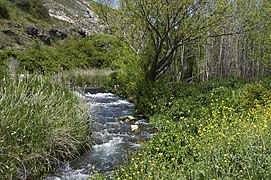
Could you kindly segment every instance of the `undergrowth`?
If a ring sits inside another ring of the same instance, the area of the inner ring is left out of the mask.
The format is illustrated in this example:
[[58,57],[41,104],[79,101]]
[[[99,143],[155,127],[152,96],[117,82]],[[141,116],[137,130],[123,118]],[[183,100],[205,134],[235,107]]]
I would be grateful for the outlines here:
[[34,46],[24,51],[20,52],[12,50],[8,50],[0,51],[0,60],[9,62],[13,60],[18,61],[18,72],[23,73],[27,72],[29,73],[52,74],[69,70],[76,68],[83,69],[88,69],[92,68],[99,69],[103,68],[118,69],[127,61],[132,53],[126,46],[126,45],[116,38],[112,36],[108,35],[92,35],[82,39],[72,39],[65,41],[58,42],[50,46],[46,46],[42,44],[37,42]]
[[141,149],[136,154],[132,155],[124,166],[120,166],[114,173],[114,179],[163,179],[167,180],[186,179],[271,179],[271,151],[269,147],[271,146],[270,134],[271,120],[271,105],[270,80],[265,80],[255,83],[247,83],[236,80],[230,80],[226,81],[219,81],[195,83],[171,83],[159,82],[146,89],[141,91],[141,96],[137,102],[137,106],[140,112],[146,112],[151,117],[149,122],[158,128],[158,133]]
[[55,76],[58,80],[60,82],[68,85],[71,87],[102,87],[106,85],[109,80],[109,75],[115,72],[109,69],[76,69],[76,68],[68,71],[62,72]]

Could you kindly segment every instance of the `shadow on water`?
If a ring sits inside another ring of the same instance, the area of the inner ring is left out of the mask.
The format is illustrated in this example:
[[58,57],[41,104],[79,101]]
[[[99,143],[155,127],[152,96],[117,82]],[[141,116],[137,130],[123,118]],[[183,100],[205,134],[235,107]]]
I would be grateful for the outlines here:
[[[122,164],[127,157],[128,152],[140,147],[139,142],[147,141],[153,136],[153,129],[148,124],[146,120],[142,118],[131,121],[119,121],[117,118],[134,114],[134,104],[115,95],[107,92],[99,88],[86,88],[84,91],[84,97],[88,103],[91,114],[95,117],[93,137],[94,144],[91,151],[87,152],[77,159],[71,162],[67,162],[66,164],[53,174],[44,179],[47,180],[85,180],[91,177],[91,173],[95,170],[106,175],[109,175],[116,165]],[[131,130],[131,125],[133,125],[135,124],[140,128],[140,132],[134,134]]]

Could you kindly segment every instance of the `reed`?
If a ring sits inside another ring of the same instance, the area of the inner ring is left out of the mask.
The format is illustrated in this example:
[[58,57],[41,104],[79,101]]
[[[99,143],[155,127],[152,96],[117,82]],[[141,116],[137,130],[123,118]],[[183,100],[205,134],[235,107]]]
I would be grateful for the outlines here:
[[76,87],[101,87],[105,85],[109,80],[109,76],[110,74],[115,72],[115,71],[108,69],[81,69],[75,68],[68,71],[62,72],[58,77],[64,84],[68,84],[72,87],[78,86]]
[[83,149],[89,147],[90,143],[91,125],[91,119],[86,104],[80,98],[76,96],[67,88],[51,81],[51,79],[39,76],[26,76],[19,78],[5,78],[0,81],[0,173],[0,177],[4,179],[31,179],[40,176],[45,175],[63,160],[70,159],[78,156]]

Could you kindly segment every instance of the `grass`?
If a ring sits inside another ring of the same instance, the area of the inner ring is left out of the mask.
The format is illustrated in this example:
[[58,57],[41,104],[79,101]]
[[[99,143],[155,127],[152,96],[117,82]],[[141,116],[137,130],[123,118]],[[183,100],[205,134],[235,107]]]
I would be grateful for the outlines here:
[[58,75],[58,79],[59,77],[63,83],[68,84],[72,87],[103,87],[107,82],[110,74],[114,73],[115,71],[107,69],[79,69],[75,68],[68,71],[63,72]]
[[87,107],[84,102],[73,94],[70,90],[62,86],[52,82],[47,78],[39,76],[28,76],[30,77],[15,80],[10,78],[6,78],[0,82],[0,173],[0,177],[4,179],[32,179],[46,174],[62,161],[68,159],[78,156],[82,150],[90,145],[91,122]]
[[[182,179],[271,179],[271,152],[269,147],[271,146],[270,134],[271,120],[271,105],[270,80],[256,83],[245,83],[235,80],[233,81],[196,83],[184,84],[164,84],[160,83],[156,88],[148,89],[150,97],[142,97],[141,101],[146,109],[151,108],[152,115],[149,122],[157,127],[159,133],[141,149],[136,153],[132,155],[124,166],[120,166],[114,173],[114,179],[148,179],[153,180],[160,179],[171,180]],[[153,101],[145,103],[149,99]]]

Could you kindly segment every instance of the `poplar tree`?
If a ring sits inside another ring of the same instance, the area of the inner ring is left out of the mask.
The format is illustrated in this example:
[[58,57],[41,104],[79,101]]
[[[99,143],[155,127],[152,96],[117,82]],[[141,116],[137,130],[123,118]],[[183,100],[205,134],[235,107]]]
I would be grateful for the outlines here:
[[110,33],[117,36],[127,43],[136,54],[141,55],[143,54],[146,59],[144,66],[146,70],[146,80],[150,82],[156,81],[167,71],[178,55],[178,49],[183,46],[199,40],[203,40],[209,37],[214,37],[237,34],[245,29],[246,25],[255,23],[253,20],[236,24],[236,19],[239,12],[235,10],[237,4],[245,10],[251,10],[245,5],[252,5],[239,0],[200,0],[120,0],[118,6],[112,10],[113,3],[106,0],[102,2],[101,15]]

